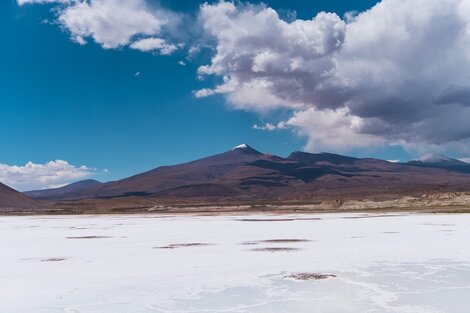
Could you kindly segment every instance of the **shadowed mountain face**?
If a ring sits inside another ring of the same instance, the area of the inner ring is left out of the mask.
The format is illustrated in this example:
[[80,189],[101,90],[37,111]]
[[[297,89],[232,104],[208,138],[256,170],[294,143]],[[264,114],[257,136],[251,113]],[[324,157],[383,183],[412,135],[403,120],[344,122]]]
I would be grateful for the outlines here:
[[359,159],[356,158],[345,156],[329,153],[322,153],[318,154],[308,153],[299,151],[295,151],[287,158],[293,160],[303,163],[308,164],[313,164],[321,162],[338,165],[343,164],[352,164]]
[[42,207],[43,205],[39,202],[30,198],[23,194],[1,183],[0,184],[0,209],[37,209]]
[[220,198],[239,199],[278,199],[282,200],[339,197],[350,195],[361,197],[377,194],[410,193],[422,190],[453,190],[470,188],[470,175],[434,166],[421,167],[410,164],[396,164],[381,160],[368,158],[363,159],[327,153],[314,154],[296,151],[286,158],[261,153],[247,145],[240,145],[227,152],[187,163],[173,166],[165,166],[121,180],[102,184],[82,182],[53,190],[34,191],[27,194],[37,198],[55,200],[72,200],[90,198],[98,198],[141,197],[146,196],[177,199],[183,198],[208,199]]

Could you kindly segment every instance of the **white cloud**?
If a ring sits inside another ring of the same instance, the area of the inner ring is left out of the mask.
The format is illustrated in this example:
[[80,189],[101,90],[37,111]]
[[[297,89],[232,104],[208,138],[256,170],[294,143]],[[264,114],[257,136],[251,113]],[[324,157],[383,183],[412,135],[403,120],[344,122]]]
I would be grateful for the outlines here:
[[283,21],[273,9],[262,6],[236,4],[222,1],[213,5],[206,4],[201,7],[200,19],[204,28],[216,41],[216,52],[210,63],[199,68],[199,76],[215,75],[223,79],[221,84],[201,92],[198,96],[207,96],[217,93],[224,94],[230,104],[237,108],[259,112],[267,112],[283,107],[290,109],[293,115],[287,123],[309,138],[307,148],[314,149],[318,146],[329,146],[335,149],[374,146],[378,144],[399,144],[406,147],[439,146],[465,147],[470,139],[470,46],[470,5],[468,0],[384,0],[366,12],[349,15],[346,20],[341,20],[336,14],[320,13],[310,20]]
[[305,110],[296,112],[285,124],[294,128],[302,135],[306,135],[308,139],[306,149],[311,151],[330,150],[346,150],[351,148],[377,146],[383,144],[383,139],[377,136],[360,132],[363,122],[361,118],[351,115],[347,109],[329,110],[331,109],[321,110],[312,108]]
[[470,163],[470,157],[463,157],[465,158],[461,158],[457,159],[459,160],[466,163]]
[[[296,76],[326,75],[325,71],[331,67],[331,60],[325,57],[341,47],[344,39],[345,23],[334,13],[320,13],[313,19],[308,21],[298,20],[291,23],[283,21],[273,9],[262,6],[247,5],[238,7],[230,2],[221,2],[215,5],[204,4],[201,8],[200,18],[206,31],[217,39],[217,52],[210,64],[199,68],[199,76],[216,75],[224,77],[224,83],[213,89],[214,93],[221,93],[226,94],[232,104],[239,108],[262,111],[281,106],[293,107],[297,108],[303,106],[303,99],[306,95]],[[299,92],[297,99],[286,95]],[[312,81],[312,89],[316,83]]]
[[134,42],[129,46],[133,49],[134,49],[146,52],[153,51],[157,52],[162,55],[168,55],[172,53],[178,49],[177,45],[167,43],[166,41],[160,38],[146,38]]
[[152,10],[144,0],[128,0],[124,1],[116,0],[92,0],[89,2],[79,2],[65,8],[59,14],[59,20],[63,26],[69,30],[72,37],[78,42],[83,42],[87,37],[91,37],[105,48],[116,48],[130,43],[132,37],[136,35],[151,35],[158,34],[163,26],[167,21],[163,13],[156,10]]
[[43,164],[37,164],[29,162],[23,166],[0,164],[0,182],[19,190],[23,191],[28,190],[48,188],[67,184],[90,176],[99,173],[105,173],[108,171],[99,171],[96,169],[85,166],[78,167],[70,164],[66,161],[60,160],[56,160]]
[[254,129],[258,130],[273,131],[279,128],[277,126],[270,123],[267,123],[263,125],[254,124],[252,127]]
[[87,1],[69,0],[17,0],[19,5],[23,5],[27,3],[34,4],[52,3],[59,4],[56,12],[58,21],[64,29],[68,31],[72,40],[81,45],[85,45],[89,37],[106,49],[117,48],[130,45],[134,49],[145,51],[155,51],[161,54],[170,54],[179,47],[157,37],[162,36],[163,28],[167,26],[172,27],[179,22],[179,16],[175,13],[164,9],[144,0],[91,0]]
[[387,160],[388,162],[393,163],[398,163],[401,161],[399,159],[395,159],[393,160]]
[[76,2],[76,0],[17,0],[17,2],[21,7],[21,5],[30,4],[38,4],[55,3],[69,3]]
[[206,97],[214,94],[215,92],[211,89],[204,88],[193,92],[195,97],[198,98]]

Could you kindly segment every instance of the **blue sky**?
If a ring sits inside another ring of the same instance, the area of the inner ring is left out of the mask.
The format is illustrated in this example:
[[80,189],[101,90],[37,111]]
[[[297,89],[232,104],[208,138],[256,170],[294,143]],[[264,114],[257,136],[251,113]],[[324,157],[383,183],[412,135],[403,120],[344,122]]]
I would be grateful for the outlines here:
[[[194,91],[213,87],[221,82],[221,76],[211,74],[203,80],[198,79],[198,67],[211,63],[215,50],[208,48],[188,58],[188,48],[199,34],[188,31],[169,35],[174,42],[185,42],[185,47],[166,56],[132,49],[127,46],[107,49],[91,38],[87,38],[87,45],[81,45],[71,40],[71,30],[61,25],[57,17],[62,4],[26,4],[21,6],[12,0],[0,2],[0,31],[2,39],[0,54],[0,163],[5,165],[44,164],[52,160],[64,160],[75,166],[85,165],[93,170],[93,177],[104,181],[118,179],[162,165],[174,164],[225,151],[240,143],[247,143],[261,151],[285,156],[295,150],[308,149],[308,135],[297,129],[280,127],[272,132],[253,129],[254,124],[276,123],[292,115],[291,108],[277,108],[264,112],[234,105],[222,94],[199,98],[194,96]],[[309,20],[321,11],[333,12],[342,18],[346,12],[355,11],[362,12],[374,6],[377,1],[368,0],[358,1],[292,1],[264,1],[266,6],[275,9],[281,18],[288,20],[300,19]],[[344,154],[406,160],[417,154],[396,144],[365,146],[340,148],[319,145],[318,150],[340,151]],[[196,25],[201,1],[163,0],[157,6],[183,17],[183,24]],[[21,189],[43,186],[18,184],[14,186]],[[71,176],[62,181],[54,181],[57,185],[76,177]],[[453,156],[463,156],[452,150]]]

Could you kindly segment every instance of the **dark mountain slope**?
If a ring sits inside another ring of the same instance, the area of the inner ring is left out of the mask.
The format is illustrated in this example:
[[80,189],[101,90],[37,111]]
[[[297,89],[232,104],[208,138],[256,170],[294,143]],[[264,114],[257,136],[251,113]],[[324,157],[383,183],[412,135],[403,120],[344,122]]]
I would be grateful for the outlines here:
[[0,209],[4,210],[7,209],[36,209],[43,208],[43,204],[37,201],[32,199],[21,193],[1,183],[0,184]]

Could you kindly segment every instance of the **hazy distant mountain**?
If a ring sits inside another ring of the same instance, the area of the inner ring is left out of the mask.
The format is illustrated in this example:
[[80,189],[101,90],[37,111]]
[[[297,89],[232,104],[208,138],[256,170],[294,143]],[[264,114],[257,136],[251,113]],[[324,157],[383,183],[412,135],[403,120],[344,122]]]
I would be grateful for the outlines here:
[[430,153],[424,155],[417,159],[409,162],[407,164],[415,166],[433,168],[440,168],[452,171],[464,173],[470,173],[470,164],[464,162],[457,159],[450,158],[441,154],[435,153]]
[[421,163],[425,164],[442,165],[464,165],[468,164],[459,160],[450,158],[438,153],[430,153],[422,156],[417,159],[410,162],[411,163]]
[[4,210],[5,209],[38,209],[44,206],[39,202],[30,198],[23,194],[1,183],[0,184],[0,209]]
[[190,162],[172,166],[164,166],[127,178],[115,182],[72,185],[57,189],[32,192],[27,194],[42,199],[68,200],[92,198],[141,197],[154,197],[178,199],[187,198],[208,199],[218,198],[233,199],[311,199],[348,196],[361,197],[373,195],[388,195],[392,193],[413,193],[422,190],[453,190],[470,189],[470,175],[455,172],[454,168],[449,169],[449,164],[458,164],[442,158],[427,157],[422,160],[447,162],[447,168],[434,165],[424,166],[421,160],[418,167],[412,163],[400,164],[369,158],[357,158],[327,153],[314,154],[303,152],[295,152],[286,158],[259,152],[248,145],[244,144],[235,147],[227,152]]
[[69,184],[65,186],[58,188],[40,190],[36,190],[24,192],[27,195],[36,199],[44,199],[55,198],[61,195],[67,194],[71,193],[76,192],[103,184],[101,182],[91,179],[87,179],[89,180],[84,180]]

